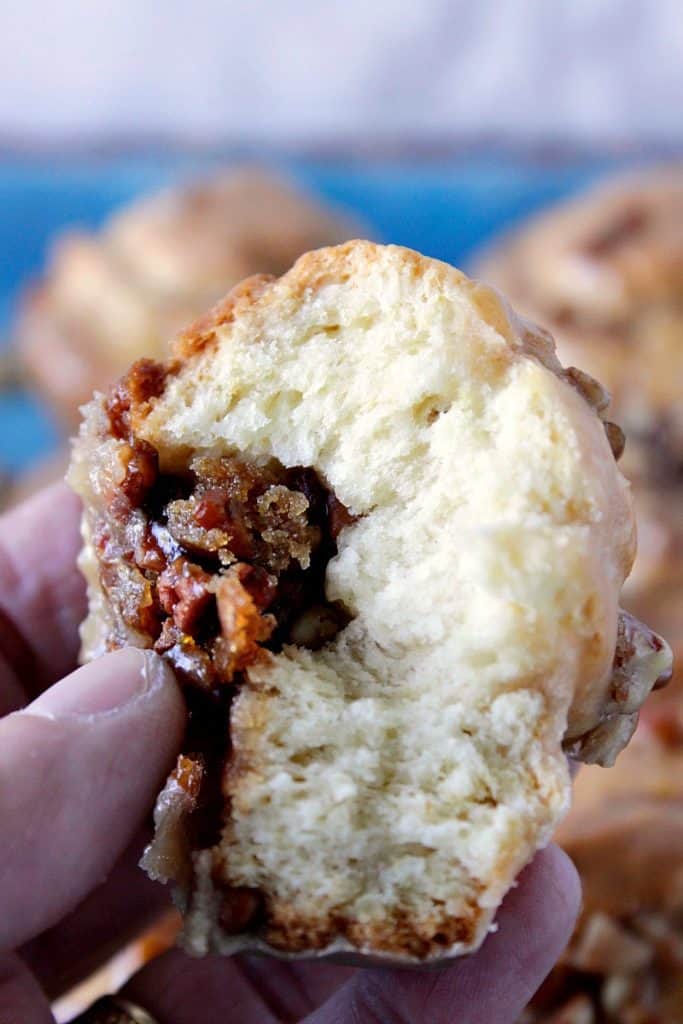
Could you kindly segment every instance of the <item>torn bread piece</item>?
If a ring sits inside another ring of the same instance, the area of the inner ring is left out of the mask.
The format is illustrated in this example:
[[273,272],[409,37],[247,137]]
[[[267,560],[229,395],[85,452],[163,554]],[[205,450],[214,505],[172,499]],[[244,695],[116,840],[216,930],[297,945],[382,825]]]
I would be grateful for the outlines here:
[[358,223],[276,176],[257,167],[218,170],[215,175],[162,190],[123,206],[94,234],[73,231],[60,234],[51,250],[45,274],[22,297],[14,329],[18,352],[29,381],[68,425],[79,423],[79,406],[88,401],[94,390],[110,386],[138,357],[165,358],[169,339],[245,277],[258,272],[282,274],[301,253],[318,246],[339,243],[358,233]]
[[73,456],[70,480],[84,500],[82,568],[89,583],[90,612],[82,630],[85,659],[127,643],[153,648],[170,661],[185,687],[190,713],[186,748],[156,807],[157,834],[143,861],[151,876],[174,882],[185,917],[184,943],[195,954],[255,949],[283,956],[359,953],[410,963],[469,953],[482,943],[505,892],[567,810],[570,789],[565,750],[608,764],[625,742],[646,692],[671,668],[666,643],[618,610],[619,591],[634,559],[635,533],[628,485],[615,464],[621,435],[601,418],[607,397],[590,377],[561,367],[548,334],[517,319],[497,295],[446,265],[401,248],[356,242],[307,254],[281,279],[251,278],[177,340],[170,363],[139,362],[112,392],[91,402]]

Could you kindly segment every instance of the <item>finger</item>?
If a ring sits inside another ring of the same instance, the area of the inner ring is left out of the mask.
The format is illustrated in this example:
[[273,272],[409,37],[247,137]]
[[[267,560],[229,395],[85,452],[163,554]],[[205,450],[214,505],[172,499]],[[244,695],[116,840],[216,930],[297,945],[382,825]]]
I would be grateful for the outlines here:
[[55,1024],[48,1003],[38,984],[18,957],[10,955],[0,956],[0,1022],[11,1024]]
[[80,503],[65,484],[55,484],[0,518],[0,715],[23,705],[34,695],[75,667],[78,644],[78,625],[85,613],[85,585],[75,563],[80,544],[79,529]]
[[149,836],[143,829],[116,864],[106,882],[96,888],[68,915],[56,925],[22,947],[19,952],[51,999],[55,999],[95,971],[117,951],[151,925],[170,907],[170,897],[166,888],[150,880],[137,865]]
[[580,885],[574,865],[558,847],[552,846],[540,853],[520,877],[518,886],[509,893],[497,917],[497,931],[490,935],[479,952],[456,962],[453,967],[440,971],[424,972],[371,969],[359,972],[322,1007],[306,1020],[306,1024],[347,1024],[351,1022],[380,1021],[385,1024],[512,1024],[567,945],[579,909]]
[[185,717],[184,703],[171,672],[155,654],[126,649],[89,664],[50,689],[26,709],[0,720],[0,825],[3,837],[3,856],[0,862],[0,949],[13,948],[45,930],[70,911],[95,886],[103,881],[142,823],[181,743]]
[[294,1022],[306,1016],[353,976],[354,968],[321,963],[286,963],[266,958],[248,957],[192,959],[175,949],[153,961],[136,974],[122,991],[125,997],[141,1006],[165,1024],[212,1024],[216,1021],[226,1024],[274,1024],[283,1021]]
[[272,960],[242,957],[228,959],[209,957],[195,962],[176,951],[160,958],[139,972],[124,989],[125,995],[168,1024],[207,1024],[218,1019],[227,1024],[269,1024],[306,1018],[309,1024],[343,1024],[381,1021],[385,1024],[506,1024],[515,1020],[568,941],[578,909],[580,893],[576,871],[567,857],[554,846],[539,854],[507,898],[498,917],[498,931],[491,935],[480,952],[444,970],[359,970],[318,963],[287,964]]

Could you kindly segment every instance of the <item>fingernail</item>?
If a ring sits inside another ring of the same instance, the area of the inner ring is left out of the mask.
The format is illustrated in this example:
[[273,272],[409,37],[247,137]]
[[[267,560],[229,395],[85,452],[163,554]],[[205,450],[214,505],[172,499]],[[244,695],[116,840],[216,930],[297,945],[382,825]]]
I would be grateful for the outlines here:
[[151,651],[128,648],[104,656],[82,667],[46,691],[23,712],[51,718],[113,714],[150,694],[168,682],[172,674],[161,658]]

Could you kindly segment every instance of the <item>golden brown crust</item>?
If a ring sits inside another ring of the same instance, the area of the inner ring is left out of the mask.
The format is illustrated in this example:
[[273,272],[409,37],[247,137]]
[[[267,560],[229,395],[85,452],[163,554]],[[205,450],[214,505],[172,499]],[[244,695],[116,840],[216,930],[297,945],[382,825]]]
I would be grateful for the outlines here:
[[[349,280],[354,264],[363,263],[369,266],[381,260],[383,247],[367,240],[355,238],[336,246],[322,248],[304,253],[283,277],[291,296],[296,299],[308,291],[316,291],[332,283],[344,283]],[[445,263],[427,259],[419,253],[410,249],[400,248],[402,267],[416,280],[425,273],[427,263],[435,281],[447,279],[455,283],[466,280],[464,275],[457,269]]]
[[338,914],[306,917],[299,910],[284,903],[269,906],[267,926],[260,931],[260,935],[273,949],[292,953],[324,950],[340,938],[356,949],[367,949],[381,955],[426,960],[445,952],[457,945],[468,946],[475,938],[481,910],[473,904],[469,916],[453,917],[435,905],[433,915],[418,921],[406,910],[388,915],[381,921],[374,919],[363,921],[346,918],[342,911]]
[[257,274],[235,285],[230,292],[207,312],[194,321],[190,326],[179,333],[172,343],[172,351],[174,356],[181,360],[185,360],[204,350],[209,343],[215,340],[217,328],[232,321],[254,303],[263,293],[268,284],[276,279],[271,275]]
[[222,634],[218,654],[225,676],[232,678],[264,656],[262,645],[270,638],[276,624],[273,616],[263,614],[263,610],[258,607],[241,578],[248,567],[240,565],[231,567],[216,585],[216,606]]

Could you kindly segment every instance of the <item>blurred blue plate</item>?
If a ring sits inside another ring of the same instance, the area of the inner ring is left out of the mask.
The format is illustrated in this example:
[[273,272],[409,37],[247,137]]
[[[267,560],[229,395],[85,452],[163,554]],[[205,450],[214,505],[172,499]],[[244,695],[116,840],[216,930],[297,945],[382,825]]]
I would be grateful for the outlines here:
[[[286,174],[309,190],[357,213],[382,240],[402,244],[463,267],[475,249],[502,230],[544,205],[576,191],[617,165],[618,161],[604,158],[536,159],[493,153],[417,160],[373,159],[270,159],[258,161]],[[35,159],[6,156],[0,162],[0,320],[8,338],[13,310],[20,288],[41,270],[51,238],[67,226],[96,228],[118,205],[176,180],[197,175],[226,160],[183,157],[99,157]],[[10,390],[0,394],[0,469],[15,472],[50,451],[58,441],[58,431],[46,412],[26,391]]]

